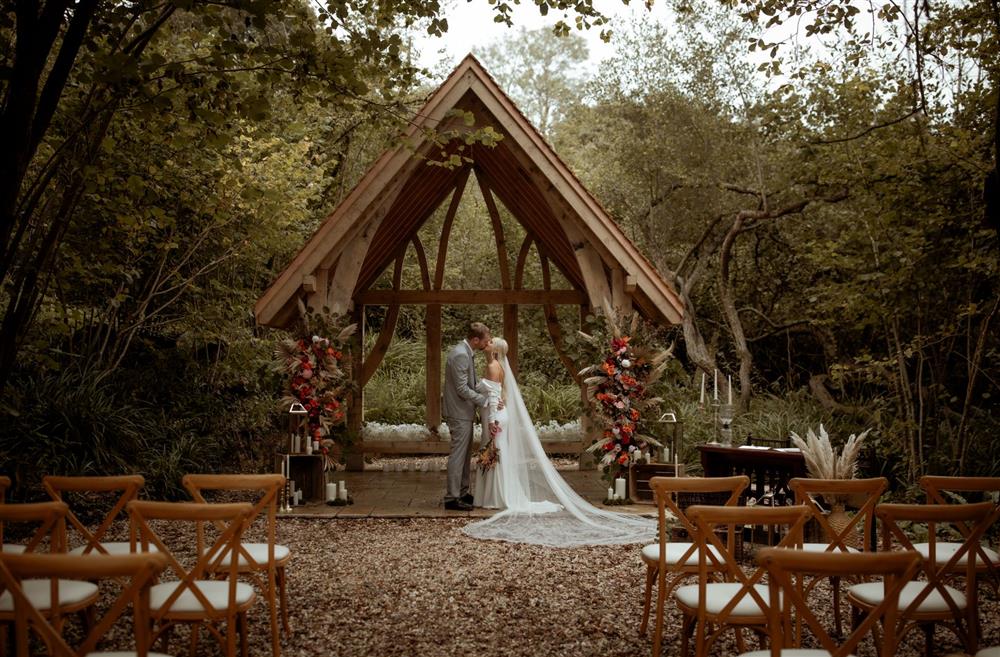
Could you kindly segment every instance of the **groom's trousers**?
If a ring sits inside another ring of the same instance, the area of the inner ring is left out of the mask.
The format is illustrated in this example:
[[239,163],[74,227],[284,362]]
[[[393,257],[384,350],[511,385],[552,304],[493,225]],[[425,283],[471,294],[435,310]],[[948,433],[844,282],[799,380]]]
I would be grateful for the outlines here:
[[447,465],[447,487],[445,502],[458,499],[470,492],[471,447],[473,431],[473,421],[451,418],[446,419],[450,434],[450,450]]

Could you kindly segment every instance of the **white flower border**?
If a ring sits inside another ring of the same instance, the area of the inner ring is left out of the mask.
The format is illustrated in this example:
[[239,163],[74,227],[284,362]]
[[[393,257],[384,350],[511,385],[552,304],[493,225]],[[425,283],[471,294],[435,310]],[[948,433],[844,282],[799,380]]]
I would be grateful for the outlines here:
[[[424,424],[389,424],[377,422],[369,422],[362,428],[362,439],[367,442],[388,441],[423,441],[432,439],[432,434]],[[579,420],[561,424],[556,421],[534,425],[541,441],[551,441],[580,442],[582,435]],[[450,436],[447,425],[443,422],[438,428],[438,440],[449,440]],[[482,426],[477,422],[474,426],[474,437],[478,437]]]

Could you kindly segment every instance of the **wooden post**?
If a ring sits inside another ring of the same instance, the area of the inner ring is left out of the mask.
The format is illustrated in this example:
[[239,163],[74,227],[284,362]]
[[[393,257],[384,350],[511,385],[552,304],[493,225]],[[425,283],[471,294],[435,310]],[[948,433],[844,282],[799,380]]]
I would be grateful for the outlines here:
[[632,313],[632,301],[626,289],[626,282],[627,278],[625,272],[620,267],[615,267],[611,269],[612,295],[612,304],[616,311],[620,316]]
[[364,418],[363,372],[364,358],[364,306],[358,303],[351,313],[351,320],[357,324],[357,330],[351,338],[352,356],[353,360],[351,370],[352,385],[348,407],[347,421],[349,436],[354,439],[354,443],[346,450],[345,455],[346,468],[350,471],[364,471],[364,455],[361,434]]
[[427,304],[425,312],[426,357],[426,422],[432,433],[436,431],[441,422],[441,304]]

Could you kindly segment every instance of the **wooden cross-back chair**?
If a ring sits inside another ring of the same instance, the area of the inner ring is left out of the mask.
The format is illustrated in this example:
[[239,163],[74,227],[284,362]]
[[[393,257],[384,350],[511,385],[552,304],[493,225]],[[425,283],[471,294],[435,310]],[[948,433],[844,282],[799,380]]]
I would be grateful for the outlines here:
[[[803,550],[809,552],[847,552],[870,551],[876,539],[875,528],[875,509],[882,495],[888,489],[888,479],[881,477],[868,479],[827,479],[795,478],[789,481],[789,488],[795,493],[795,503],[807,506],[826,540],[821,542],[803,542]],[[842,499],[846,505],[856,511],[847,524],[841,527],[833,527],[826,512],[820,506],[817,498],[823,498],[826,503],[832,506],[832,499]],[[838,636],[842,634],[840,576],[836,574],[829,577],[833,594],[833,607],[836,632]],[[811,579],[806,586],[807,594],[824,578],[818,576]]]
[[71,528],[84,539],[83,543],[68,551],[72,554],[125,554],[131,551],[130,541],[103,541],[105,535],[130,501],[137,498],[140,491],[144,484],[144,478],[140,475],[122,475],[120,476],[45,476],[42,481],[44,490],[54,501],[64,501],[68,493],[89,494],[99,494],[118,493],[118,498],[93,532],[70,508],[68,519],[68,529]]
[[[134,500],[127,505],[130,521],[130,541],[145,552],[154,546],[167,557],[168,569],[178,579],[153,585],[150,594],[150,613],[153,624],[153,642],[161,638],[166,653],[173,626],[182,623],[191,624],[190,654],[195,655],[200,629],[203,625],[218,641],[226,657],[233,657],[236,653],[236,635],[241,635],[240,650],[244,657],[247,653],[247,613],[257,599],[252,585],[238,581],[237,560],[231,560],[224,580],[208,579],[217,574],[211,567],[220,557],[237,552],[245,524],[254,510],[250,503],[214,504],[158,502]],[[176,548],[184,545],[182,525],[192,524],[196,534],[194,563],[187,568],[179,557],[179,549],[173,550],[150,525],[150,521],[165,521],[172,524],[170,535],[177,540]],[[206,540],[206,525],[210,525],[216,536],[213,540]],[[216,523],[221,523],[222,529],[216,530]]]
[[[898,629],[895,633],[897,644],[912,630],[918,627],[924,630],[926,654],[931,655],[935,624],[941,623],[953,630],[967,653],[975,654],[978,641],[978,598],[976,582],[976,546],[987,527],[994,507],[989,501],[977,504],[953,505],[886,504],[878,505],[876,513],[882,528],[884,551],[899,549],[916,551],[910,538],[901,525],[905,523],[911,532],[913,523],[927,525],[929,557],[921,559],[920,574],[924,579],[906,583],[900,595]],[[848,590],[848,599],[856,613],[869,611],[883,600],[884,590],[881,581],[853,585]],[[954,551],[946,562],[940,563],[936,558],[938,527],[956,527],[963,524],[970,529],[965,541]],[[946,579],[964,559],[965,590],[961,591],[945,583]]]
[[[671,530],[667,526],[668,513],[674,518],[676,526],[685,530],[691,538],[696,534],[696,528],[686,515],[678,500],[678,494],[717,494],[728,495],[723,504],[730,506],[736,505],[749,483],[749,478],[744,475],[729,477],[651,477],[649,484],[657,504],[659,524],[659,542],[641,548],[641,557],[646,567],[646,580],[644,594],[644,605],[640,632],[645,633],[650,613],[652,584],[657,582],[653,651],[654,656],[660,655],[664,618],[665,599],[684,578],[698,574],[697,549],[693,542],[670,541]],[[673,576],[667,583],[667,572]]]
[[[679,587],[674,592],[674,598],[683,615],[681,656],[687,657],[690,637],[695,633],[697,657],[705,657],[714,642],[728,626],[735,628],[738,649],[745,650],[741,628],[748,627],[761,636],[766,634],[768,608],[770,604],[769,590],[762,580],[766,571],[761,565],[747,575],[736,557],[736,535],[746,527],[767,527],[786,528],[776,548],[802,548],[804,525],[812,515],[806,506],[766,507],[693,506],[687,510],[688,518],[695,524],[699,566],[698,583]],[[713,570],[723,572],[726,582],[708,582]],[[725,544],[720,535],[725,527]]]
[[[770,600],[781,600],[781,604],[768,606],[768,621],[769,649],[745,653],[740,657],[784,657],[801,654],[805,628],[822,650],[812,652],[832,657],[846,657],[852,654],[866,635],[872,633],[877,655],[889,657],[894,653],[897,606],[900,593],[920,568],[920,555],[913,551],[887,553],[811,552],[766,547],[758,553],[757,560],[767,572]],[[880,577],[885,584],[885,594],[882,601],[853,623],[851,634],[836,642],[807,602],[801,578],[809,575],[820,575],[830,578],[851,576]],[[879,639],[877,630],[880,623],[884,629]]]
[[[285,477],[279,474],[258,474],[254,475],[232,474],[188,474],[183,479],[183,484],[197,503],[206,502],[202,492],[212,490],[243,491],[260,492],[247,523],[248,528],[261,514],[266,514],[266,543],[241,542],[239,549],[238,569],[240,573],[255,575],[263,573],[266,579],[261,584],[269,609],[272,638],[272,654],[276,657],[280,654],[280,637],[278,623],[278,606],[280,593],[281,617],[285,632],[289,633],[286,568],[292,554],[288,547],[276,543],[277,505],[278,497],[285,484]],[[224,571],[229,568],[232,555],[228,553],[221,556],[208,567],[212,570]]]
[[[63,553],[65,546],[65,520],[68,514],[68,508],[62,501],[19,504],[0,504],[0,527],[9,523],[35,526],[34,531],[25,544],[18,546],[19,550],[9,549],[10,545],[5,546],[4,556],[37,553],[47,547],[50,553]],[[30,580],[22,581],[21,588],[30,598],[34,606],[43,613],[50,614],[55,612],[58,617],[79,612],[84,615],[84,622],[89,625],[90,613],[99,596],[98,588],[94,583],[71,580],[60,580],[57,586],[46,580]],[[0,596],[0,623],[8,625],[16,620],[13,597],[8,590]]]
[[[995,496],[1000,495],[1000,477],[969,477],[925,476],[920,478],[919,485],[925,491],[927,504],[955,504],[954,500],[947,499],[946,493],[968,493],[989,494]],[[982,544],[975,546],[977,577],[985,574],[989,576],[989,580],[995,591],[1000,592],[1000,553]],[[948,557],[962,543],[941,541],[936,544],[937,552],[936,557],[939,562],[947,561]],[[989,522],[991,526],[1000,521],[1000,500],[994,499],[995,509]],[[929,557],[929,544],[920,542],[914,544],[915,549],[927,558]],[[967,524],[961,523],[957,527],[963,537],[967,537],[970,530]],[[965,564],[963,559],[954,566],[961,572]]]
[[[29,657],[33,637],[45,644],[49,657],[83,657],[89,655],[113,655],[117,657],[165,657],[148,652],[150,644],[149,611],[149,592],[151,584],[168,563],[164,554],[109,555],[32,554],[0,556],[0,591],[12,598],[13,602],[15,656]],[[62,615],[67,612],[61,604],[62,582],[112,578],[125,581],[103,615],[95,619],[79,643],[72,647],[62,635]],[[130,608],[133,618],[134,652],[95,653],[102,639]],[[49,586],[48,596],[41,596],[29,586],[29,582],[41,582]],[[50,600],[55,604],[46,604]]]

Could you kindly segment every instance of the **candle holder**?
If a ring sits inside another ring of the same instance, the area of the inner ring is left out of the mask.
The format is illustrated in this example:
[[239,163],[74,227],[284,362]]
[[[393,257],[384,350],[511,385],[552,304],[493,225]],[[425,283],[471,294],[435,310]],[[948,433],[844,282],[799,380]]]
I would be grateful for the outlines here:
[[712,440],[707,444],[712,445],[720,445],[718,438],[721,436],[720,427],[720,409],[722,405],[718,399],[712,399],[711,405],[713,416],[712,425],[713,423],[713,435]]

